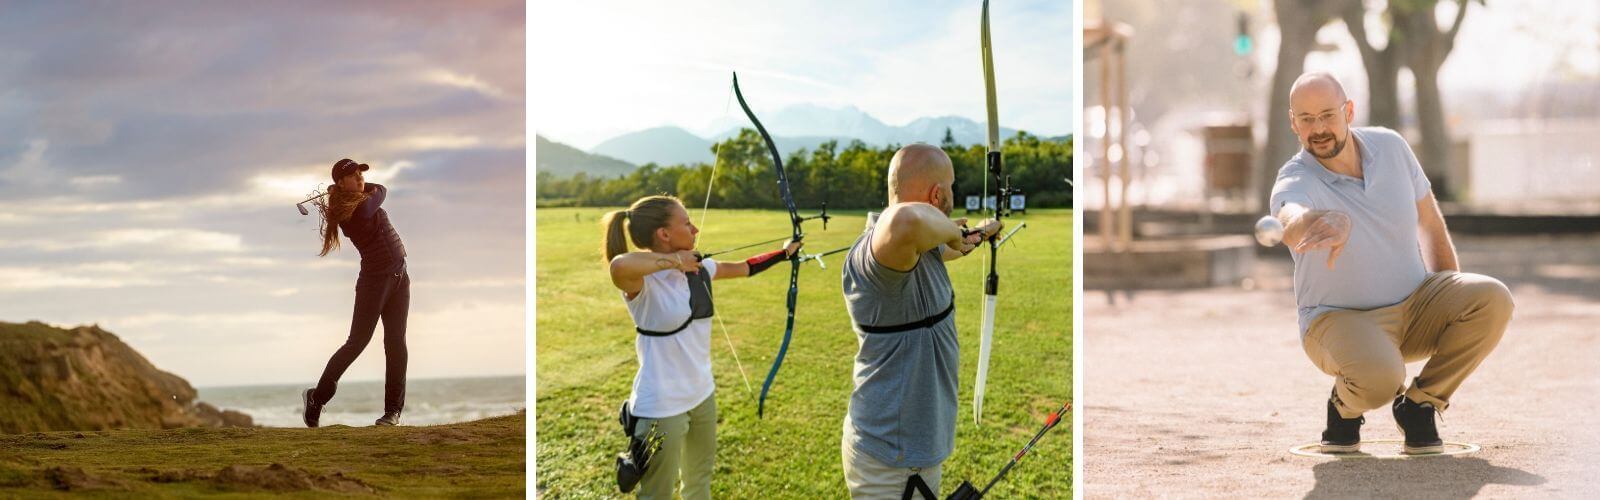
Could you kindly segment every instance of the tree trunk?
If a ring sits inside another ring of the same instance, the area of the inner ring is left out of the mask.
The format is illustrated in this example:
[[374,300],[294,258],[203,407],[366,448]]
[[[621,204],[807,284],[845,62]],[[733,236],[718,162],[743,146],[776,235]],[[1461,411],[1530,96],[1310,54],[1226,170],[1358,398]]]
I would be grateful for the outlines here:
[[1289,112],[1289,90],[1294,81],[1303,73],[1305,58],[1314,46],[1317,31],[1332,19],[1332,13],[1338,11],[1343,2],[1320,2],[1313,0],[1275,0],[1274,11],[1280,33],[1280,41],[1265,121],[1267,137],[1262,153],[1257,160],[1257,185],[1253,187],[1252,204],[1264,210],[1279,169],[1300,147],[1297,139],[1290,127]]
[[1401,64],[1399,55],[1403,49],[1399,47],[1401,40],[1390,33],[1384,33],[1387,42],[1381,50],[1370,45],[1365,22],[1366,8],[1361,2],[1353,2],[1342,11],[1341,15],[1351,35],[1360,50],[1368,84],[1368,98],[1366,103],[1357,103],[1358,109],[1364,108],[1367,115],[1366,124],[1396,129],[1400,127],[1400,113],[1398,75]]
[[1426,173],[1432,181],[1434,193],[1441,199],[1454,199],[1453,192],[1450,188],[1451,181],[1446,174],[1452,161],[1450,145],[1451,141],[1444,115],[1444,110],[1437,77],[1438,67],[1420,70],[1412,67],[1416,82],[1416,103],[1421,144],[1417,153]]
[[1406,66],[1411,70],[1416,82],[1416,102],[1421,146],[1416,148],[1419,160],[1433,184],[1436,196],[1448,200],[1456,198],[1446,173],[1452,171],[1451,142],[1438,80],[1438,73],[1453,47],[1454,38],[1459,31],[1467,9],[1467,0],[1458,0],[1458,11],[1448,31],[1440,32],[1435,11],[1435,1],[1409,8],[1393,8],[1396,30],[1403,31],[1397,35],[1406,40]]

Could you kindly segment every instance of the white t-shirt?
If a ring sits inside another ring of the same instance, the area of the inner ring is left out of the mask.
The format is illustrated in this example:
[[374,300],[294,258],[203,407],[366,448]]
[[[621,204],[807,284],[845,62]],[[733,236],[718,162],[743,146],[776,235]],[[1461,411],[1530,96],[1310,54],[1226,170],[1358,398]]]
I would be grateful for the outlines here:
[[[713,394],[715,387],[713,378],[710,352],[712,317],[691,321],[684,330],[669,336],[649,336],[636,334],[636,347],[639,369],[634,380],[630,403],[633,415],[645,418],[665,418],[688,412]],[[624,299],[636,327],[654,331],[670,331],[682,325],[690,316],[690,282],[681,270],[667,269],[646,276],[639,294],[631,300]],[[716,261],[707,259],[700,264],[714,277],[717,267]]]

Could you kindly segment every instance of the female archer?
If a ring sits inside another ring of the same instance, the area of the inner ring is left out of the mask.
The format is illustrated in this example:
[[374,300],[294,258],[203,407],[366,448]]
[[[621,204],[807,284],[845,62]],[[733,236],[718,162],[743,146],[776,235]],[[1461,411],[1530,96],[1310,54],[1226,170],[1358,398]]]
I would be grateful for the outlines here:
[[[679,199],[669,196],[650,196],[636,201],[628,209],[611,212],[603,220],[605,231],[603,251],[612,281],[620,291],[637,330],[636,345],[639,366],[624,413],[624,423],[635,440],[650,440],[659,435],[659,450],[644,468],[639,498],[671,498],[681,475],[683,499],[710,498],[710,482],[715,458],[717,413],[710,357],[712,303],[711,280],[752,276],[798,255],[801,242],[787,242],[784,247],[738,262],[719,263],[694,252],[698,231]],[[628,243],[644,251],[629,252]]]

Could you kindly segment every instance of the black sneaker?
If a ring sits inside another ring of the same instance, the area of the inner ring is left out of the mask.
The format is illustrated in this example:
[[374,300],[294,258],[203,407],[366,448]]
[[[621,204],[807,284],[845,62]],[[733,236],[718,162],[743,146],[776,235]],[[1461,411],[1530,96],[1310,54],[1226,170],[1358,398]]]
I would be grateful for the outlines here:
[[379,426],[398,426],[401,412],[397,410],[395,411],[386,411],[383,416],[377,419],[374,425]]
[[1405,436],[1404,454],[1434,454],[1443,452],[1443,442],[1439,437],[1435,422],[1436,409],[1429,403],[1417,403],[1402,395],[1396,398],[1392,406],[1392,412],[1397,425]]
[[322,405],[314,403],[314,388],[306,389],[303,393],[303,420],[306,426],[310,428],[315,428],[319,426],[320,414],[322,410]]
[[1333,399],[1331,397],[1327,403],[1327,425],[1321,436],[1320,451],[1324,453],[1354,453],[1359,451],[1360,445],[1360,427],[1365,421],[1363,415],[1353,419],[1345,419],[1338,411]]

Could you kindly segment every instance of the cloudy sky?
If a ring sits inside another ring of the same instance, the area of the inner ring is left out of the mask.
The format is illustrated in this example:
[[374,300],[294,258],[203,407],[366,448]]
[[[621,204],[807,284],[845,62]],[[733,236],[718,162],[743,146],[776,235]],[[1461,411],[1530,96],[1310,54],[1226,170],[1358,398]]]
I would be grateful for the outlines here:
[[[799,104],[857,108],[894,127],[918,118],[956,115],[984,123],[985,106],[979,43],[981,2],[961,0],[896,0],[884,2],[742,2],[727,0],[685,3],[635,0],[599,2],[543,2],[530,22],[536,52],[531,56],[532,72],[536,74],[533,127],[541,135],[586,149],[619,134],[667,124],[705,135],[744,123],[736,104],[730,106],[729,71],[738,70],[744,90],[760,89],[755,105],[757,114]],[[990,6],[1000,119],[1003,125],[1045,135],[1063,135],[1075,129],[1073,2],[1057,0],[1001,1]]]
[[[293,2],[33,2],[8,4],[0,21],[0,321],[38,320],[64,326],[95,323],[120,336],[157,365],[201,386],[312,382],[347,333],[359,258],[352,246],[318,259],[317,223],[292,207],[327,179],[332,162],[347,156],[373,165],[367,180],[391,187],[386,207],[406,243],[413,282],[409,337],[412,378],[524,373],[524,6],[518,0],[455,3]],[[381,343],[376,340],[346,379],[382,379]]]

